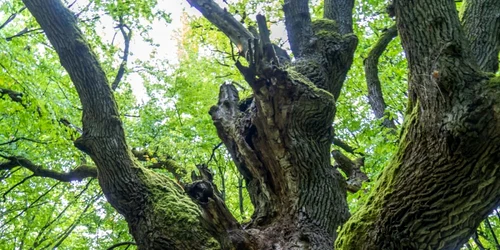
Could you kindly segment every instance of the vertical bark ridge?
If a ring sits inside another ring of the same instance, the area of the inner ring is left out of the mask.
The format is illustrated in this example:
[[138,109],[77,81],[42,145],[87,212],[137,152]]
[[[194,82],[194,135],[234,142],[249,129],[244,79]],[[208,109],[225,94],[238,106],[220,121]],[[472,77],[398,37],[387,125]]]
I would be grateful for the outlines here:
[[339,33],[343,35],[353,33],[353,21],[352,12],[354,4],[354,0],[324,0],[324,18],[328,19],[333,20],[338,24],[339,28]]
[[290,46],[293,53],[296,58],[303,57],[305,52],[304,49],[309,46],[312,41],[313,31],[311,25],[311,19],[309,11],[308,0],[285,0],[283,7],[285,14],[285,23],[288,35]]
[[500,38],[500,1],[496,0],[467,0],[464,4],[464,10],[462,20],[462,25],[471,48],[473,56],[476,60],[481,70],[488,72],[495,73],[499,68]]

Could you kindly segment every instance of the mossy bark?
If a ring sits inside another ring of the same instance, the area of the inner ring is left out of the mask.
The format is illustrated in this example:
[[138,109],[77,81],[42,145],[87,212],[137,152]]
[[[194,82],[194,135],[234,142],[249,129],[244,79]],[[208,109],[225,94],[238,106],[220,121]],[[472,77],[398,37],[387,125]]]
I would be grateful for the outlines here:
[[496,206],[500,196],[500,97],[499,86],[490,83],[496,81],[480,71],[479,60],[471,55],[469,44],[465,38],[453,1],[406,1],[400,0],[395,3],[396,16],[403,46],[407,55],[410,73],[409,92],[409,110],[403,130],[399,150],[392,162],[384,171],[365,205],[344,225],[336,244],[338,249],[459,249],[467,240],[487,214]]

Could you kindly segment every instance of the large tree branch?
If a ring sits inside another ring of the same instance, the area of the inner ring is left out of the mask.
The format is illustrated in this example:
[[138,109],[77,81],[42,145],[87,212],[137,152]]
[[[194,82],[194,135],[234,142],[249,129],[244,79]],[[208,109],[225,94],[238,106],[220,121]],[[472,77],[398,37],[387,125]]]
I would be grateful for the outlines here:
[[252,34],[238,21],[226,10],[221,8],[219,5],[212,0],[187,0],[187,2],[200,11],[207,20],[208,20],[220,30],[238,47],[240,55],[245,55],[249,48],[249,42],[254,38]]
[[354,4],[354,0],[324,0],[324,18],[334,20],[337,24],[339,29],[339,33],[343,35],[350,33],[353,33],[353,23],[352,12]]
[[[124,132],[117,107],[105,74],[100,65],[95,55],[91,50],[81,32],[77,26],[75,16],[64,6],[60,0],[27,0],[23,1],[45,32],[47,37],[58,54],[62,65],[67,71],[75,86],[81,101],[83,109],[83,135],[75,141],[75,145],[80,149],[91,156],[100,172],[99,177],[104,193],[108,196],[112,193],[118,192],[116,183],[122,181],[126,183],[137,183],[133,185],[123,185],[119,189],[128,188],[125,199],[130,199],[135,192],[139,197],[140,182],[132,171],[133,161],[126,144]],[[134,202],[130,201],[125,209],[136,209],[131,206]],[[114,156],[106,155],[110,153]]]
[[499,67],[500,39],[500,1],[496,0],[466,0],[464,6],[464,12],[462,20],[462,24],[467,38],[469,40],[473,56],[476,60],[482,71],[495,73]]
[[464,35],[453,0],[395,0],[394,7],[398,29],[409,67],[409,104],[401,136],[399,149],[389,166],[385,168],[366,204],[344,226],[336,245],[343,249],[458,249],[466,242],[482,220],[496,207],[500,198],[500,137],[500,89],[496,79],[489,79],[479,68],[471,54],[469,44]]
[[0,164],[0,170],[10,170],[17,167],[22,167],[27,169],[32,172],[34,176],[45,177],[65,182],[76,181],[80,181],[86,178],[97,178],[97,170],[94,166],[84,165],[79,166],[75,168],[68,172],[61,172],[44,168],[44,167],[35,164],[29,160],[25,158],[17,156],[10,156],[8,157],[4,157],[7,161]]
[[200,211],[184,192],[180,186],[166,176],[141,167],[135,161],[127,145],[117,106],[106,76],[95,55],[91,50],[78,27],[75,17],[59,0],[22,0],[40,25],[59,56],[62,65],[67,71],[75,86],[82,104],[83,112],[83,135],[75,141],[75,146],[89,155],[97,166],[99,183],[107,199],[115,209],[123,215],[129,224],[130,230],[136,241],[139,249],[181,249],[214,248],[218,243],[213,240],[206,229],[201,226]]
[[364,61],[365,74],[368,90],[368,99],[374,113],[377,119],[383,118],[384,120],[382,124],[386,127],[391,128],[396,128],[393,120],[387,118],[385,112],[386,108],[386,104],[383,97],[380,80],[378,74],[378,65],[379,59],[382,54],[385,50],[390,42],[397,36],[397,30],[396,25],[392,26],[384,32],[375,45],[370,51],[367,57]]
[[309,11],[308,0],[285,0],[283,8],[285,15],[285,23],[291,49],[295,57],[299,58],[305,55],[306,51],[305,50],[309,47],[312,42],[313,35],[313,31],[311,23],[311,19]]

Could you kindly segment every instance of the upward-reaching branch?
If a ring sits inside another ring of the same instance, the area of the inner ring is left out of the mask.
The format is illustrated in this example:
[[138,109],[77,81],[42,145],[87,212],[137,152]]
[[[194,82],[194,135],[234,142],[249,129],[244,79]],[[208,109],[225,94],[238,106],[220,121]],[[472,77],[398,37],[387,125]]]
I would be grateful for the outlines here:
[[119,19],[119,23],[118,28],[119,28],[124,40],[124,53],[123,51],[122,61],[120,65],[116,76],[115,79],[112,84],[112,90],[115,91],[118,87],[125,72],[128,60],[129,53],[130,47],[130,42],[132,35],[132,31],[124,22],[123,18],[121,16]]
[[[75,141],[75,146],[91,156],[99,170],[99,178],[105,194],[109,196],[113,193],[118,194],[116,183],[118,180],[138,182],[131,168],[134,164],[125,141],[125,137],[117,106],[114,100],[112,92],[105,74],[100,65],[95,55],[91,50],[81,32],[77,26],[75,16],[64,6],[60,0],[23,0],[26,6],[40,25],[59,56],[62,65],[67,71],[78,93],[83,109],[83,135]],[[125,185],[119,188],[126,187],[129,194],[138,192],[140,186]],[[123,207],[123,209],[137,209],[132,207]],[[136,206],[142,206],[138,202]],[[130,201],[131,205],[135,203]]]
[[384,32],[375,45],[371,50],[368,55],[364,62],[365,75],[368,89],[368,99],[374,113],[377,119],[384,118],[384,122],[382,123],[385,127],[392,128],[396,128],[394,121],[384,116],[386,115],[385,111],[386,107],[385,101],[383,97],[380,80],[378,74],[378,65],[379,59],[382,54],[385,50],[392,39],[397,36],[397,29],[395,25],[392,25],[388,30]]
[[200,11],[203,15],[208,20],[220,30],[238,47],[240,55],[245,55],[249,48],[248,42],[255,37],[238,21],[226,10],[221,8],[219,5],[212,0],[187,0],[187,2]]
[[354,4],[354,0],[324,0],[324,18],[334,20],[337,24],[339,28],[339,33],[343,35],[353,32],[353,24],[352,11]]
[[311,19],[309,11],[308,0],[285,0],[283,8],[285,15],[285,23],[291,49],[295,57],[298,58],[304,56],[305,50],[309,47],[312,42],[313,32],[311,23]]
[[90,156],[95,163],[98,170],[99,183],[107,199],[115,209],[123,215],[129,224],[130,232],[134,236],[139,249],[212,249],[219,245],[209,234],[207,229],[203,227],[200,211],[184,192],[180,186],[164,175],[156,173],[139,166],[133,157],[126,143],[124,132],[116,103],[104,72],[78,27],[75,16],[62,4],[61,0],[23,0],[25,4],[42,28],[59,56],[62,65],[66,70],[75,86],[83,107],[83,133],[80,138],[75,141],[75,145]]
[[462,23],[466,36],[470,43],[472,53],[481,69],[482,70],[488,72],[496,72],[499,68],[500,36],[500,0],[467,0],[465,2]]

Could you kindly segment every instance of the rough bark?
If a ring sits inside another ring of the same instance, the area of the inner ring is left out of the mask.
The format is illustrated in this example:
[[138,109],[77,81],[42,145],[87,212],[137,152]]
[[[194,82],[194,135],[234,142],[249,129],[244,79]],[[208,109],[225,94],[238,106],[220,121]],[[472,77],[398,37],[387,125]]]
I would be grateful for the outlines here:
[[409,106],[398,153],[389,166],[385,169],[367,203],[343,227],[337,246],[341,249],[457,249],[464,244],[482,220],[497,205],[500,198],[500,115],[498,79],[490,78],[480,71],[471,52],[458,18],[453,1],[407,0],[397,0],[394,4],[398,28],[409,65]]
[[[240,101],[236,88],[230,84],[223,85],[220,90],[219,103],[210,111],[219,135],[231,154],[246,183],[255,211],[251,222],[245,226],[246,232],[252,237],[261,239],[265,244],[254,244],[260,249],[328,249],[333,247],[337,229],[348,217],[345,182],[339,173],[331,166],[329,153],[332,139],[331,125],[335,112],[335,99],[338,95],[350,65],[357,40],[353,34],[341,35],[335,22],[327,19],[311,22],[307,0],[291,0],[284,3],[285,20],[292,50],[296,60],[288,65],[275,64],[275,50],[269,39],[265,20],[261,16],[257,18],[259,31],[248,44],[248,51],[243,51],[249,64],[248,68],[237,62],[238,67],[253,90],[253,99]],[[208,2],[189,0],[208,20],[212,18],[213,8],[207,8],[210,4],[193,4],[193,2]],[[226,34],[233,30],[232,21],[212,22]],[[242,37],[247,33],[243,31],[238,37]]]
[[354,0],[324,0],[324,18],[329,19],[334,21],[338,24],[339,28],[339,33],[343,35],[353,33],[353,21],[352,12],[354,4]]
[[397,128],[393,120],[386,117],[386,108],[387,106],[383,97],[383,95],[380,80],[378,74],[378,65],[379,59],[382,54],[385,50],[390,42],[397,36],[397,27],[394,25],[385,31],[374,46],[370,51],[367,57],[364,61],[365,76],[367,84],[368,90],[368,101],[377,119],[384,119],[382,123],[385,127],[390,128]]
[[467,0],[464,4],[464,11],[462,19],[462,23],[467,39],[469,40],[472,53],[478,64],[483,71],[495,73],[498,69],[499,64],[498,56],[500,52],[500,1],[496,0]]
[[182,188],[164,175],[157,174],[140,166],[134,159],[126,143],[122,125],[114,98],[106,76],[77,26],[75,17],[69,10],[65,8],[60,0],[25,0],[24,3],[40,25],[58,54],[62,65],[66,69],[72,80],[80,97],[83,109],[83,135],[75,141],[75,146],[88,154],[97,166],[99,184],[111,205],[119,212],[123,214],[140,249],[177,249],[218,248],[219,244],[209,235],[202,224],[203,220],[199,209],[184,192]]
[[303,57],[308,53],[306,50],[313,42],[312,38],[313,34],[311,19],[309,12],[308,0],[286,0],[283,5],[283,9],[285,13],[285,23],[288,35],[290,46],[294,56],[298,58]]

